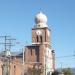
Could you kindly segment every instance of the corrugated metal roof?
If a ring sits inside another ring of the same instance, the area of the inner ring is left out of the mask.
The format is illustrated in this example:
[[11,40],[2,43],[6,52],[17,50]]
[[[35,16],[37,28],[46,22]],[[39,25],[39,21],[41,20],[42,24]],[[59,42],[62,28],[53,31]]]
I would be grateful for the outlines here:
[[[11,56],[22,56],[23,54],[24,53],[20,51],[18,52],[11,52]],[[3,52],[0,52],[0,56],[5,56],[5,51],[1,51]]]

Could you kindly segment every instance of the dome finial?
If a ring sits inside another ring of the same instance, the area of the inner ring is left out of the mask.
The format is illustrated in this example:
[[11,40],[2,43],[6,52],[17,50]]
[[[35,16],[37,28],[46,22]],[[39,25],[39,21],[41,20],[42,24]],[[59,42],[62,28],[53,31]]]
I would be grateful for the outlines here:
[[41,12],[42,10],[40,7],[39,11]]

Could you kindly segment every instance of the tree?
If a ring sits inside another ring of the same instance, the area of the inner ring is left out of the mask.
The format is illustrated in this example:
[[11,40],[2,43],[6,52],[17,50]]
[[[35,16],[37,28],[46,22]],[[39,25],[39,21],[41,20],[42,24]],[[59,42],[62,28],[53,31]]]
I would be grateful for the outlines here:
[[42,71],[42,69],[37,69],[34,67],[32,68],[28,68],[28,75],[41,75]]
[[54,71],[51,75],[59,75],[59,72],[58,71]]
[[66,68],[68,69],[63,69],[63,71],[64,75],[73,75],[70,68]]

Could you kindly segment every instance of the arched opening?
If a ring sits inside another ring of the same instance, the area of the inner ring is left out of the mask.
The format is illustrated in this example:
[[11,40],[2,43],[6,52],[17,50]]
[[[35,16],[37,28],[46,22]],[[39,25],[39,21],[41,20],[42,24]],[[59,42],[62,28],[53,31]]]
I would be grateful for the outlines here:
[[39,37],[37,35],[37,42],[39,42]]

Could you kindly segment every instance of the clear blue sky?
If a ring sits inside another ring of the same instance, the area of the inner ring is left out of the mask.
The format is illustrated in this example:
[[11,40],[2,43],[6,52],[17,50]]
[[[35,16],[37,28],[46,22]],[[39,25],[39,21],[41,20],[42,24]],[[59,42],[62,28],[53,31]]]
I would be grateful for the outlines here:
[[[56,57],[64,56],[69,55],[73,55],[75,50],[75,0],[0,0],[0,36],[3,35],[10,35],[15,38],[21,42],[21,45],[17,46],[16,45],[13,49],[14,51],[21,48],[21,46],[26,45],[26,41],[29,43],[27,44],[31,43],[31,28],[35,25],[34,18],[35,16],[40,10],[47,15],[48,19],[48,24],[49,26],[52,30],[52,45],[55,50],[56,54]],[[63,58],[57,59],[57,67],[60,67],[62,62],[62,66],[65,67],[75,67],[75,57],[71,57],[67,58]],[[0,50],[4,49],[3,48],[3,46],[0,46]]]

